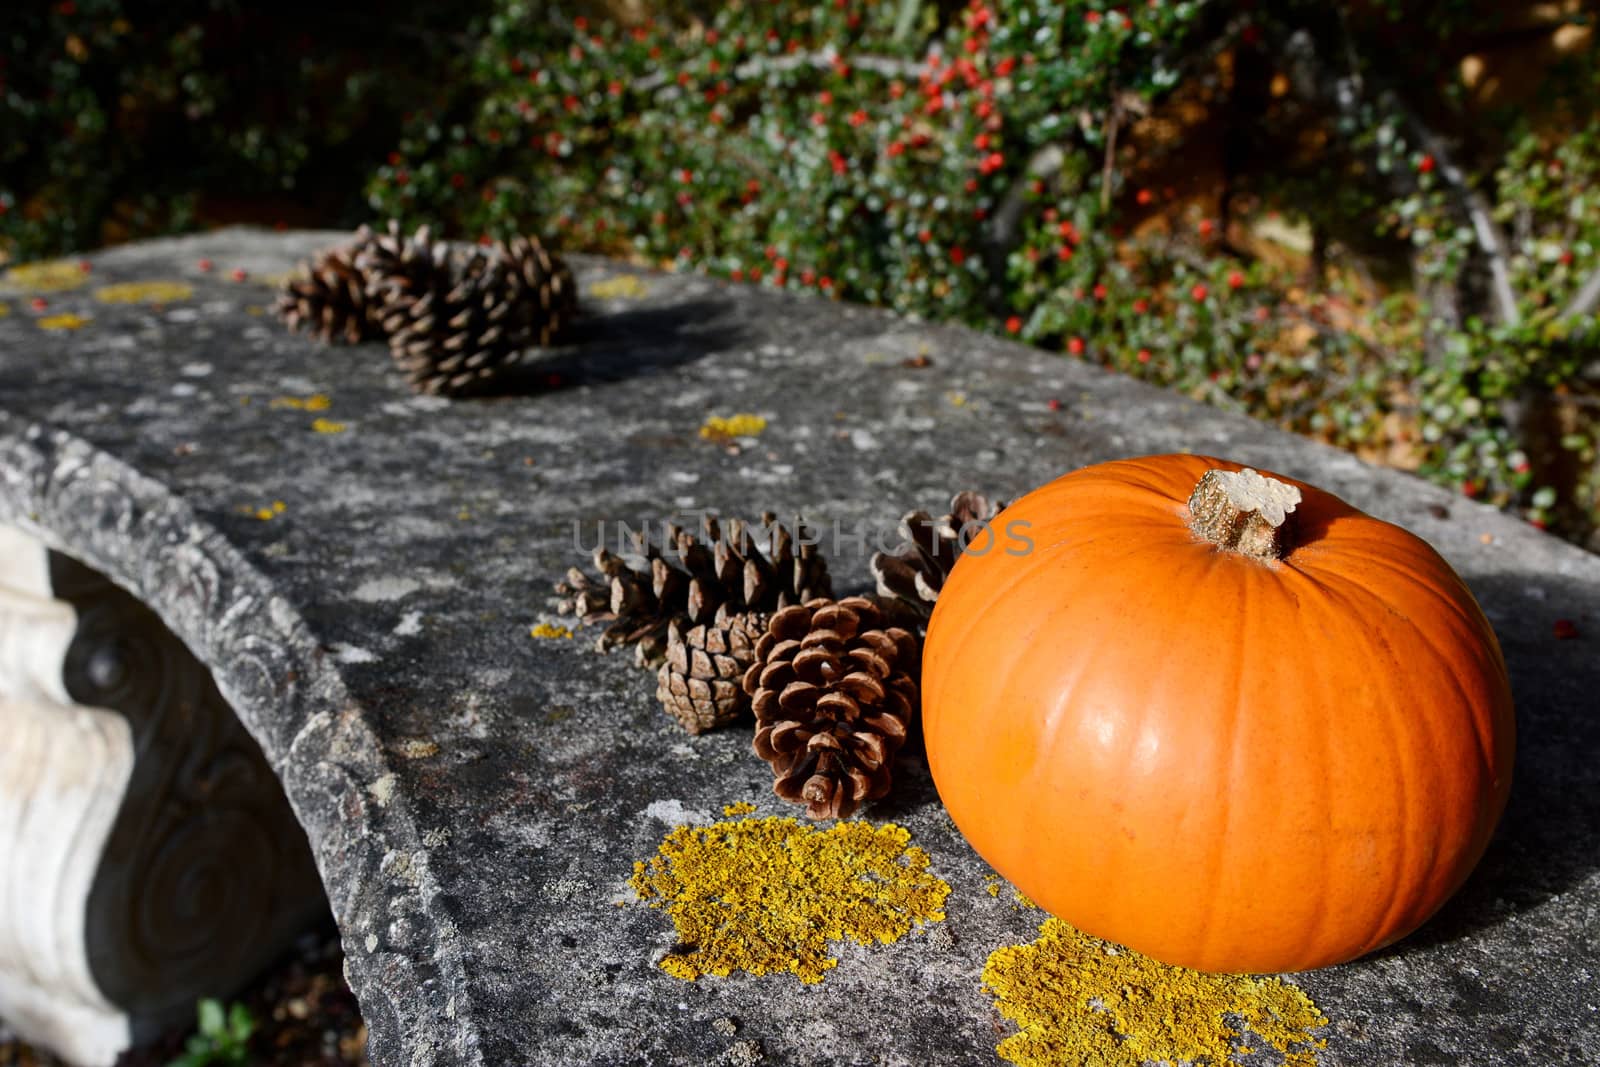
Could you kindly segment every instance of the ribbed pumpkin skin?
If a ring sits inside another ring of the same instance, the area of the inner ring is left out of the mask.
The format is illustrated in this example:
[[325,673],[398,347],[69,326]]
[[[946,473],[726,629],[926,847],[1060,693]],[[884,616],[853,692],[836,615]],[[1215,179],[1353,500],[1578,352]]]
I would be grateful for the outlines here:
[[[1239,470],[1238,463],[1176,454],[1110,463],[1075,471],[1014,502],[993,523],[999,539],[985,555],[963,555],[940,594],[927,636],[923,680],[923,726],[931,772],[950,815],[979,855],[1041,906],[1089,932],[1168,962],[1207,971],[1272,972],[1309,969],[1353,959],[1414,931],[1459,887],[1482,855],[1509,794],[1515,713],[1496,636],[1463,583],[1428,544],[1302,482],[1262,471],[1301,488],[1296,547],[1269,564],[1216,548],[1187,528],[1187,498],[1207,468]],[[1008,555],[1006,531],[1021,522],[1034,547],[1027,555]]]

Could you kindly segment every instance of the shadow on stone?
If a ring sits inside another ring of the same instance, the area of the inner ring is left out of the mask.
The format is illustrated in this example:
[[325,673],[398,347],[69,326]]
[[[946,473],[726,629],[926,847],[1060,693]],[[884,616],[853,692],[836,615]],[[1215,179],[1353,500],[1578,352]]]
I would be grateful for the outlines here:
[[748,334],[734,314],[732,301],[697,300],[671,306],[642,308],[579,320],[565,345],[527,363],[506,378],[499,393],[521,395],[545,393],[585,385],[616,382],[661,373],[738,344]]
[[[1517,707],[1517,754],[1510,797],[1499,827],[1482,861],[1462,889],[1418,932],[1379,953],[1382,957],[1398,955],[1467,938],[1578,887],[1600,869],[1600,765],[1593,756],[1600,747],[1600,715],[1596,715],[1594,692],[1582,692],[1580,660],[1593,654],[1592,637],[1571,641],[1556,640],[1549,627],[1497,626]],[[1552,620],[1562,615],[1562,605],[1531,596],[1527,572],[1465,575],[1482,604],[1513,605]],[[1600,598],[1600,587],[1581,583],[1563,588],[1568,605],[1590,604]],[[1514,629],[1518,634],[1535,633],[1535,638],[1507,636]]]

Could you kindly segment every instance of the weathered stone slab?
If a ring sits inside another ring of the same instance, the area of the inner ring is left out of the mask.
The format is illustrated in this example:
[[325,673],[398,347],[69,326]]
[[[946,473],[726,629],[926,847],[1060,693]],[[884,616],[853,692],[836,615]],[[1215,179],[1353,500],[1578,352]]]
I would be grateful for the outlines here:
[[[984,1063],[1010,1028],[978,990],[978,974],[991,949],[1032,939],[1041,916],[983,891],[987,872],[940,810],[923,767],[903,765],[898,794],[868,815],[904,823],[953,887],[946,923],[881,949],[847,948],[820,986],[785,977],[676,980],[652,966],[674,937],[663,914],[623,902],[633,861],[650,856],[672,818],[713,817],[735,800],[786,815],[741,730],[688,738],[655,707],[653,678],[578,641],[532,640],[550,579],[581,559],[571,525],[665,517],[676,509],[802,512],[819,526],[891,528],[901,510],[942,505],[955,487],[1013,495],[1085,462],[1171,450],[1209,451],[1304,478],[1430,539],[1469,581],[1497,629],[1512,671],[1521,728],[1516,787],[1499,837],[1468,887],[1419,934],[1373,958],[1297,979],[1331,1019],[1324,1065],[1587,1063],[1600,1058],[1600,954],[1593,931],[1600,907],[1600,658],[1600,559],[1403,475],[1080,364],[960,330],[937,329],[823,301],[645,273],[587,260],[579,272],[593,315],[582,342],[529,372],[532,395],[454,404],[410,397],[379,347],[331,351],[286,334],[262,312],[270,292],[255,281],[332,238],[234,232],[120,248],[95,257],[86,288],[50,295],[51,308],[90,319],[77,330],[47,330],[17,297],[0,325],[0,517],[109,573],[152,605],[202,657],[276,768],[312,841],[348,951],[378,1064],[711,1063],[752,1039],[777,1063]],[[96,302],[96,285],[162,279],[186,282],[194,295],[161,307]],[[770,420],[761,436],[732,450],[698,435],[706,416],[743,412]],[[866,558],[849,545],[829,554],[839,587],[867,585]],[[1555,641],[1556,619],[1571,618],[1588,637]],[[931,367],[901,365],[924,351]]]

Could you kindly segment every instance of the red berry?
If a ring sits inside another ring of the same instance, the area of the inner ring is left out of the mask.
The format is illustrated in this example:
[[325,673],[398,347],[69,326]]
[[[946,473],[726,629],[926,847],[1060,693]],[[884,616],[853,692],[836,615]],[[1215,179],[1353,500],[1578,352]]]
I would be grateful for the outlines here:
[[197,268],[202,272],[211,272],[214,268],[214,264],[212,260],[208,258],[201,258],[197,263]]
[[1210,238],[1214,230],[1214,223],[1208,218],[1201,220],[1198,225],[1198,231],[1202,237]]
[[77,265],[80,272],[86,274],[90,273],[92,270],[92,263],[86,259],[84,260],[80,260]]
[[1140,349],[1137,353],[1137,359],[1139,363],[1146,364],[1150,362],[1151,358],[1151,352],[1147,349]]
[[1230,273],[1227,280],[1229,287],[1236,290],[1242,287],[1245,281],[1244,276],[1238,270]]
[[1005,325],[1007,332],[1014,334],[1019,333],[1022,327],[1022,320],[1017,316],[1013,315],[1006,320]]
[[1057,398],[1052,398],[1046,403],[1050,411],[1060,411],[1062,408],[1062,402]]
[[48,301],[42,297],[34,297],[30,302],[31,309],[37,312],[42,312],[48,308]]
[[1192,298],[1197,302],[1204,302],[1207,298],[1209,294],[1208,288],[1202,284],[1197,284],[1192,288],[1191,293]]
[[1428,173],[1434,170],[1436,164],[1434,157],[1430,154],[1424,154],[1417,163],[1417,169],[1419,173]]
[[1082,338],[1076,336],[1069,339],[1067,346],[1069,353],[1075,356],[1081,356],[1085,350],[1085,343]]
[[244,282],[248,276],[247,271],[242,268],[235,268],[230,273],[231,279],[236,282]]
[[1136,314],[1143,315],[1147,313],[1149,309],[1148,301],[1142,298],[1134,300],[1132,308]]
[[1579,632],[1575,623],[1569,619],[1557,619],[1553,626],[1554,637],[1559,640],[1569,640],[1579,638]]
[[1103,301],[1107,295],[1107,287],[1103,284],[1097,284],[1092,288],[1093,295],[1096,300]]
[[1151,203],[1153,199],[1153,195],[1151,191],[1147,189],[1140,189],[1137,193],[1136,200],[1139,205],[1147,205]]

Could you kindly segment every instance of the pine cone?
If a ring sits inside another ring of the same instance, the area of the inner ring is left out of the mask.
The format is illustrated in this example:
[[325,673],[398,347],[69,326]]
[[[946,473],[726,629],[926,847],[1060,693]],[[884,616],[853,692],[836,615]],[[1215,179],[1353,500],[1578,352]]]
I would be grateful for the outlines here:
[[775,794],[787,800],[805,804],[810,818],[847,818],[864,802],[882,798],[890,788],[893,758],[905,740],[919,703],[920,650],[915,636],[903,628],[885,626],[885,617],[873,601],[860,596],[837,601],[819,599],[776,612],[756,649],[757,662],[744,674],[743,689],[751,696],[757,722],[753,749],[773,767]]
[[732,722],[749,707],[749,696],[742,688],[742,676],[755,662],[755,648],[767,630],[769,616],[764,613],[733,613],[723,604],[712,621],[686,630],[678,620],[669,624],[665,660],[659,669],[657,695],[664,709],[692,735]]
[[[794,535],[769,512],[763,516],[763,539],[769,550],[763,555],[743,521],[729,520],[725,525],[706,515],[700,539],[672,525],[666,533],[671,560],[653,542],[643,543],[636,535],[634,552],[645,559],[646,568],[637,570],[602,546],[595,554],[595,565],[602,576],[597,580],[574,568],[555,589],[562,599],[557,610],[591,622],[610,621],[597,644],[602,651],[632,643],[641,666],[656,663],[665,652],[667,628],[676,619],[693,626],[711,622],[725,605],[730,615],[745,612],[766,612],[832,593],[826,563],[812,543],[796,546]],[[599,590],[605,589],[604,609],[599,609]]]
[[537,239],[519,235],[509,242],[497,246],[497,253],[506,267],[508,293],[516,300],[526,299],[537,312],[529,317],[529,327],[534,337],[534,344],[550,346],[568,329],[578,314],[577,285],[566,263],[545,249]]
[[967,527],[967,544],[977,539],[981,551],[984,538],[998,533],[984,534],[978,526],[990,521],[1007,505],[1003,502],[995,503],[977,492],[963,491],[953,496],[949,513],[934,521],[926,512],[912,511],[901,518],[898,531],[904,542],[893,553],[874,553],[869,564],[879,595],[897,602],[895,607],[925,621],[931,614],[940,590],[963,550],[962,530]]
[[418,392],[452,396],[488,392],[519,363],[526,349],[551,343],[570,323],[576,312],[575,284],[567,267],[532,238],[520,238],[487,250],[478,247],[451,249],[445,242],[433,243],[426,226],[407,240],[394,223],[361,262],[368,276],[368,293],[398,366]]
[[368,297],[365,278],[359,262],[376,240],[370,230],[362,226],[351,243],[320,252],[305,267],[304,277],[292,277],[282,285],[275,307],[276,312],[292,330],[306,330],[323,342],[330,344],[356,344],[379,337],[381,332]]

